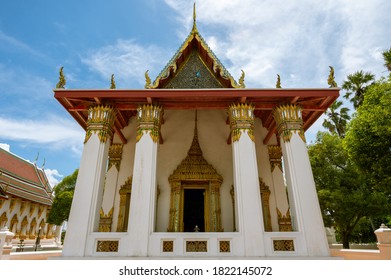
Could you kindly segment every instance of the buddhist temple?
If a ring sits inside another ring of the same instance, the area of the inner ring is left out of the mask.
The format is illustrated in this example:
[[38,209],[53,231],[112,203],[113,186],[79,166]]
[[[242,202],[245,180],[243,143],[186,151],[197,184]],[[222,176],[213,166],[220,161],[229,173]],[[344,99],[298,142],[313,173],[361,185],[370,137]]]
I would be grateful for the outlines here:
[[47,216],[50,210],[53,200],[52,189],[50,185],[43,169],[38,167],[35,163],[32,163],[10,152],[0,148],[0,229],[6,227],[14,234],[13,243],[15,247],[22,239],[24,245],[33,245],[39,233],[42,244],[50,244],[54,243],[55,231],[55,226],[47,223]]
[[295,257],[321,258],[329,256],[329,250],[306,146],[305,132],[339,96],[339,88],[305,89],[274,88],[270,89],[251,89],[245,87],[245,71],[236,81],[209,47],[198,30],[194,9],[193,25],[189,35],[153,82],[146,71],[144,89],[117,89],[113,78],[110,89],[65,89],[65,80],[61,73],[59,85],[54,91],[55,98],[86,131],[83,152],[63,249],[63,257],[149,257],[153,258],[210,257],[214,258]]

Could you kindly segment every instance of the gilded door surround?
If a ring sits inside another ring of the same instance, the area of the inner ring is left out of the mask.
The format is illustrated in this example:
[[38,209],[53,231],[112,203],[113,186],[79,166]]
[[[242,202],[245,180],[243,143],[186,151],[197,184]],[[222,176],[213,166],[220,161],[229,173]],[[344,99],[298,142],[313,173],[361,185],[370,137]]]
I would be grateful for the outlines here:
[[207,162],[203,156],[201,148],[198,141],[197,120],[197,114],[196,117],[193,141],[187,155],[187,156],[168,178],[171,186],[171,193],[168,232],[184,232],[184,226],[183,216],[184,206],[184,190],[187,188],[198,188],[205,189],[204,210],[205,231],[214,232],[223,231],[221,224],[220,192],[220,188],[223,180],[222,176],[218,174],[214,167]]

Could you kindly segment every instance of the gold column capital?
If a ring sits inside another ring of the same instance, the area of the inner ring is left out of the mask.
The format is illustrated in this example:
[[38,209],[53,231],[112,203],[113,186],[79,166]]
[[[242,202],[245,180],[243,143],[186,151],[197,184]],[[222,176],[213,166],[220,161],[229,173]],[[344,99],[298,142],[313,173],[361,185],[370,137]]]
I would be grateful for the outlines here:
[[100,105],[96,106],[89,107],[88,113],[87,130],[84,143],[88,141],[92,134],[93,133],[98,133],[98,136],[101,143],[106,143],[107,139],[113,137],[113,126],[115,119],[116,111],[112,106],[108,105]]
[[280,146],[278,145],[268,145],[269,160],[271,168],[271,172],[273,172],[276,166],[282,171],[282,150]]
[[228,109],[228,114],[230,122],[231,133],[232,141],[234,142],[239,140],[243,131],[247,131],[247,133],[251,140],[254,141],[254,106],[251,104],[242,103],[244,104],[232,104]]
[[157,105],[147,104],[143,104],[145,105],[140,105],[137,109],[137,130],[136,143],[140,140],[144,134],[144,132],[149,134],[151,138],[155,143],[159,141],[161,121],[164,112],[162,107]]
[[119,171],[122,155],[123,144],[116,144],[112,143],[109,149],[109,156],[108,171],[114,165],[117,169]]
[[273,115],[276,123],[277,129],[278,134],[283,138],[284,142],[290,142],[292,136],[294,132],[297,132],[304,142],[306,142],[304,134],[303,126],[302,113],[302,109],[299,105],[293,104],[285,105],[278,106],[273,109]]

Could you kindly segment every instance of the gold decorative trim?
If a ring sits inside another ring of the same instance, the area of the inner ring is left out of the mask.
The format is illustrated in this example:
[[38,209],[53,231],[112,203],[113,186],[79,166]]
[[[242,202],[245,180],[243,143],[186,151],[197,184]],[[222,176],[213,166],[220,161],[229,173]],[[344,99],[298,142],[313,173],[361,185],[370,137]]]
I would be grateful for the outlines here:
[[259,176],[260,194],[261,194],[262,210],[262,211],[265,229],[265,231],[270,232],[272,231],[270,208],[269,202],[270,194],[271,193],[269,188]]
[[220,240],[219,243],[219,249],[220,253],[229,253],[230,251],[230,241],[224,240]]
[[62,66],[59,71],[59,82],[56,84],[56,88],[60,88],[64,89],[66,84],[66,80],[65,76],[63,72],[63,68],[65,67]]
[[29,216],[30,214],[30,218],[35,210],[36,205],[33,203],[31,203],[30,205]]
[[283,138],[284,142],[290,142],[293,133],[298,133],[298,134],[304,142],[306,142],[304,134],[303,126],[302,113],[302,109],[300,106],[293,104],[289,105],[284,105],[275,107],[273,111],[273,115],[277,125],[277,130],[279,135]]
[[40,218],[44,210],[45,206],[43,205],[39,205],[38,208],[38,216],[36,217]]
[[4,213],[0,216],[0,227],[3,227],[3,223],[7,223],[8,222],[8,218],[6,212],[2,212]]
[[104,213],[103,208],[100,209],[100,213],[99,230],[97,231],[102,232],[111,232],[111,227],[113,214],[114,208],[113,206],[110,211],[106,214]]
[[186,252],[207,252],[207,241],[186,241]]
[[120,168],[121,159],[122,161],[122,156],[123,144],[116,144],[112,143],[109,149],[109,154],[108,171],[114,165],[117,169],[118,172]]
[[292,240],[273,240],[273,250],[276,251],[295,251],[294,246],[294,241]]
[[140,105],[137,109],[137,130],[136,143],[140,140],[144,134],[149,134],[152,140],[156,143],[159,141],[160,134],[160,130],[161,122],[163,114],[163,110],[161,106],[154,105],[150,104],[146,104],[144,105]]
[[22,215],[24,211],[25,210],[27,205],[27,201],[23,201],[22,199],[20,209],[20,215]]
[[254,142],[254,113],[253,115],[254,107],[252,104],[232,104],[228,109],[228,113],[230,122],[231,134],[231,138],[233,142],[237,141],[241,138],[242,131],[246,131],[251,140]]
[[96,252],[118,252],[119,245],[119,241],[107,240],[98,240],[97,243],[97,247]]
[[334,72],[334,68],[331,66],[329,66],[330,70],[328,78],[328,82],[327,80],[329,86],[331,87],[329,88],[337,88],[338,86],[335,80]]
[[230,190],[231,200],[232,198],[233,219],[233,231],[236,232],[236,216],[235,209],[236,211],[235,202],[235,192],[234,185],[232,185]]
[[289,232],[293,231],[292,226],[291,216],[290,213],[290,209],[288,209],[285,215],[282,214],[278,208],[277,209],[278,221],[279,227],[279,231],[282,232]]
[[162,244],[162,252],[173,252],[174,248],[174,241],[170,240],[172,241],[163,241]]
[[94,106],[89,108],[88,113],[87,130],[84,142],[85,144],[90,138],[93,133],[98,133],[98,137],[101,143],[106,143],[107,139],[113,137],[113,126],[115,119],[116,112],[112,106],[106,105],[100,105]]
[[116,85],[114,75],[113,73],[111,76],[111,82],[110,89],[116,89]]
[[117,228],[116,232],[126,232],[128,227],[128,221],[130,205],[132,186],[132,176],[130,176],[120,188],[119,192],[120,196],[120,203],[118,217]]
[[268,145],[269,160],[271,168],[271,172],[273,172],[276,166],[281,170],[281,172],[283,171],[282,166],[282,150],[280,146],[276,145]]
[[279,74],[277,74],[276,88],[281,88],[281,79]]
[[[11,220],[9,230],[12,232],[16,233],[17,229],[17,225],[19,221],[18,218],[17,214],[14,214],[14,215]],[[15,227],[15,231],[13,231],[14,229]]]
[[10,201],[9,212],[11,213],[13,210],[16,204],[16,199],[15,198],[11,198]]

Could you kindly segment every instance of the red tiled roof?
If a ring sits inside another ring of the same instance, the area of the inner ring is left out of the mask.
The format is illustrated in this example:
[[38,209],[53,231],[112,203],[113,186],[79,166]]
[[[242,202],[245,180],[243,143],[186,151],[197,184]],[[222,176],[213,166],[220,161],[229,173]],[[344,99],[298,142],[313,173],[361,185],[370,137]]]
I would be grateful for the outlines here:
[[52,205],[52,197],[51,195],[52,189],[49,184],[46,176],[43,170],[39,168],[33,163],[31,163],[19,157],[0,148],[0,183],[7,186],[6,193],[11,195],[42,204],[48,205]]

